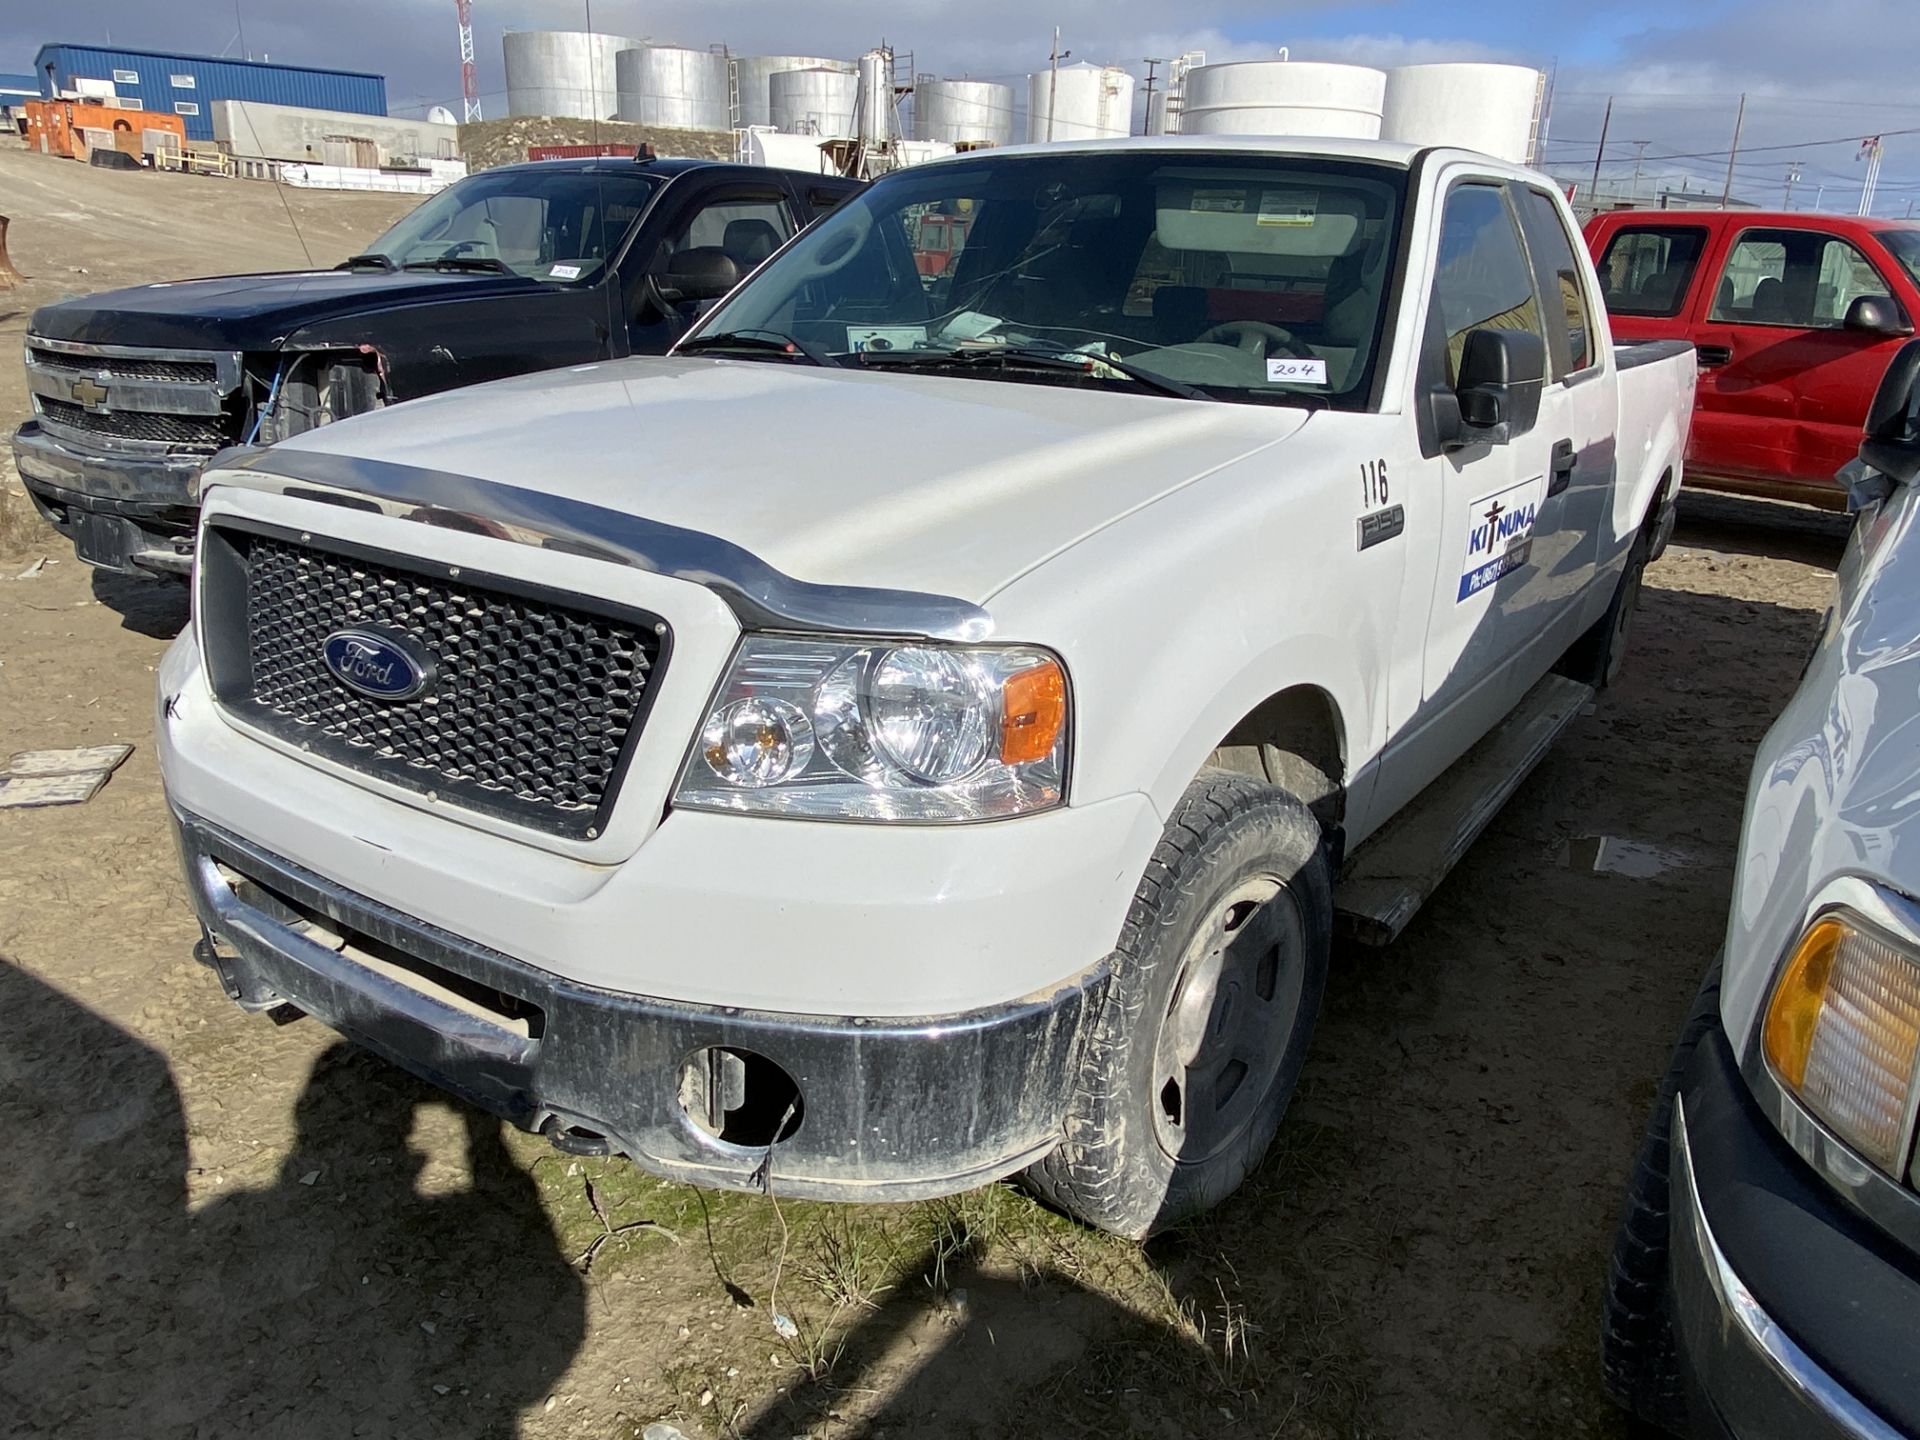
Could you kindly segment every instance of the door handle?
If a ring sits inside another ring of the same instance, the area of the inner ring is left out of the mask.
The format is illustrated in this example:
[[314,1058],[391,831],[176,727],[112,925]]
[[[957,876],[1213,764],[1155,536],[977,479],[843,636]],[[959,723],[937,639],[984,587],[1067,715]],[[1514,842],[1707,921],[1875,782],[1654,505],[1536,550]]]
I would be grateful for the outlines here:
[[1703,367],[1723,365],[1729,363],[1733,358],[1731,348],[1727,346],[1711,345],[1696,345],[1696,354],[1699,365]]
[[1570,438],[1563,438],[1555,443],[1551,452],[1550,475],[1547,491],[1548,496],[1559,494],[1569,486],[1577,463],[1577,454]]

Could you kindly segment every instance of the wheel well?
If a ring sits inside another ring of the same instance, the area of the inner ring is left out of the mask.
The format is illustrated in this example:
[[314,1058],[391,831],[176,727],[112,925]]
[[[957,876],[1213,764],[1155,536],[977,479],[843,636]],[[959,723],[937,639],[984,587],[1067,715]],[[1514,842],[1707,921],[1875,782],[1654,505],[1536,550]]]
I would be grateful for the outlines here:
[[1295,686],[1271,696],[1237,722],[1215,749],[1210,763],[1217,767],[1261,778],[1284,789],[1306,803],[1323,826],[1330,830],[1343,821],[1346,777],[1343,728],[1337,706],[1326,692],[1314,686]]

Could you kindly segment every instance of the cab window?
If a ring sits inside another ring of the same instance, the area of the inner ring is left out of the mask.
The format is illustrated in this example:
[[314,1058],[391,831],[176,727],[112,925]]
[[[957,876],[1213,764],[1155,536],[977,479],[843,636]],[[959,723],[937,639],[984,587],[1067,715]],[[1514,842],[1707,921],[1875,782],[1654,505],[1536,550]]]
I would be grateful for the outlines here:
[[1679,227],[1628,227],[1615,231],[1597,267],[1602,289],[1602,303],[1611,314],[1644,317],[1673,317],[1682,309],[1705,244],[1707,231],[1699,226]]
[[1513,191],[1534,264],[1536,286],[1545,299],[1552,379],[1559,380],[1588,368],[1595,360],[1588,296],[1571,240],[1554,200],[1537,189],[1526,187]]
[[1468,333],[1479,328],[1512,329],[1544,337],[1539,303],[1530,266],[1501,188],[1493,183],[1467,183],[1456,186],[1447,197],[1443,213],[1430,322],[1437,321],[1444,333],[1447,384],[1455,386]]
[[1731,249],[1716,291],[1710,319],[1726,323],[1806,329],[1840,329],[1851,303],[1862,296],[1890,296],[1890,291],[1876,269],[1861,251],[1844,239],[1811,231],[1774,229],[1745,231]]

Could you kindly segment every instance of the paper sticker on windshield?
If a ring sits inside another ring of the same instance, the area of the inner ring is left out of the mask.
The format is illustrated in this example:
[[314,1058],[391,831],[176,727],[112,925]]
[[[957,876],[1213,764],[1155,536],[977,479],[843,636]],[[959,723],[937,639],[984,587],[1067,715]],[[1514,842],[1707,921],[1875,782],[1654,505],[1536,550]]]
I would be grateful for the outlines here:
[[582,267],[576,264],[556,263],[550,266],[549,274],[551,278],[566,280],[578,279],[582,272]]
[[866,351],[882,352],[923,347],[927,341],[927,326],[853,326],[847,326],[847,348],[854,353]]
[[1191,213],[1243,213],[1246,209],[1246,198],[1244,190],[1236,189],[1194,189],[1189,208]]
[[1313,225],[1317,219],[1318,191],[1270,190],[1261,191],[1257,222],[1258,226],[1300,227]]
[[1266,360],[1266,378],[1269,383],[1293,383],[1325,386],[1328,382],[1327,360],[1320,358],[1292,357],[1271,357]]
[[1473,502],[1465,519],[1466,547],[1455,603],[1462,602],[1494,585],[1503,576],[1523,566],[1529,558],[1532,533],[1542,495],[1544,477],[1537,477]]

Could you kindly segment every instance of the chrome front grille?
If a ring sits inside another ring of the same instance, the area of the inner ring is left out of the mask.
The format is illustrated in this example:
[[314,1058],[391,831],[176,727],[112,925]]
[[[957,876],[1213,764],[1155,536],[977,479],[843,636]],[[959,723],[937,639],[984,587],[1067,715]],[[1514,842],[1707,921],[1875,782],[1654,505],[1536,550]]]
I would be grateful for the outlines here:
[[[491,577],[430,572],[416,560],[351,553],[223,522],[208,529],[202,541],[203,620],[216,693],[230,712],[267,733],[333,761],[456,806],[502,815],[555,833],[592,838],[600,832],[665,658],[665,630],[653,616],[600,609],[584,597],[552,595]],[[407,699],[384,699],[359,692],[338,680],[324,657],[329,637],[350,630],[391,636],[431,660],[432,683]]]
[[36,414],[50,434],[91,448],[211,452],[242,440],[247,416],[241,357],[237,352],[192,351],[73,342],[28,336],[25,368]]

